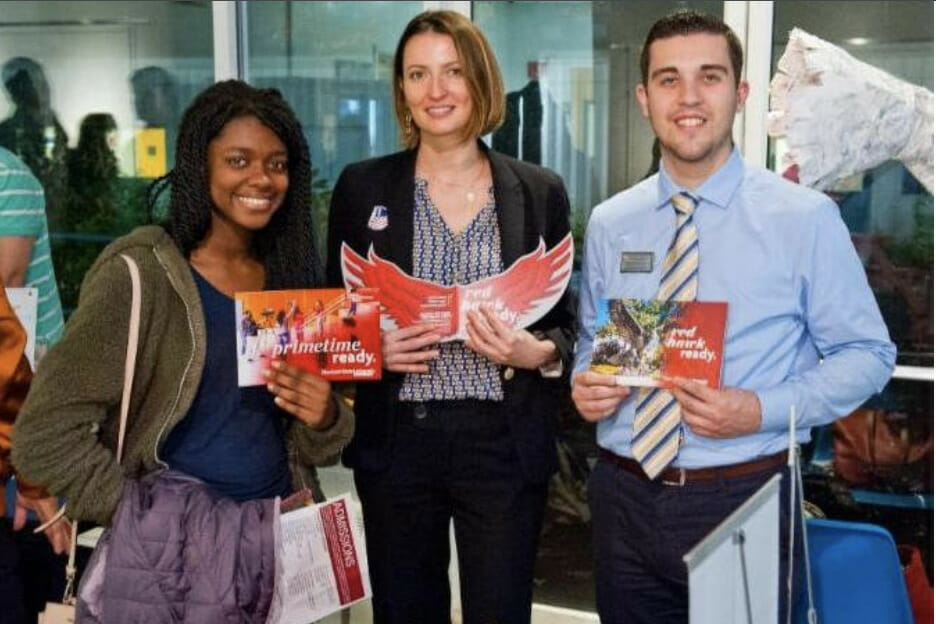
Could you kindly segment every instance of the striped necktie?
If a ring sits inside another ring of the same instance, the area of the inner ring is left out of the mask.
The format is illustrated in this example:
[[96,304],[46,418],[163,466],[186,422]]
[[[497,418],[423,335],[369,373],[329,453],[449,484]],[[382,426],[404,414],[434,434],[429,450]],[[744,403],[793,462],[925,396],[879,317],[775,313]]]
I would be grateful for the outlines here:
[[[676,458],[680,443],[681,408],[670,392],[661,388],[641,388],[635,413],[631,449],[633,455],[649,478],[653,479]],[[696,299],[698,287],[698,232],[692,217],[698,200],[684,192],[671,197],[671,202],[676,212],[676,229],[673,240],[663,261],[662,274],[656,298],[661,301],[688,301]]]

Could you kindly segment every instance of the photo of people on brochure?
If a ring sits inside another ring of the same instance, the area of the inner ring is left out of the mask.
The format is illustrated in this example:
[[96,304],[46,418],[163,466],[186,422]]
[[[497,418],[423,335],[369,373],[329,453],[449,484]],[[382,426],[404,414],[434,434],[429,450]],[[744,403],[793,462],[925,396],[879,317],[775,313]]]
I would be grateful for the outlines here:
[[279,359],[302,367],[330,381],[379,379],[381,368],[379,324],[379,305],[374,289],[300,289],[236,293],[238,376],[239,386],[263,385],[266,381],[263,373],[273,360]]

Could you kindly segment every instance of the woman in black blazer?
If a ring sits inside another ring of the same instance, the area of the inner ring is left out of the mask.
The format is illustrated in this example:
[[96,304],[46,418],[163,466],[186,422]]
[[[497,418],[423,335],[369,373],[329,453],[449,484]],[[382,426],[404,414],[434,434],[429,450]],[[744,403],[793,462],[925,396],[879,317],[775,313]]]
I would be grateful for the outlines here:
[[[375,622],[409,624],[450,622],[449,524],[453,518],[459,559],[463,623],[529,623],[535,552],[546,502],[547,482],[557,465],[553,426],[566,384],[559,373],[571,363],[573,310],[567,292],[549,312],[527,330],[508,327],[487,310],[471,313],[467,341],[441,342],[438,329],[420,324],[383,333],[384,376],[382,382],[357,384],[356,393],[357,433],[345,453],[363,503]],[[430,11],[413,18],[400,38],[394,61],[394,92],[397,114],[408,150],[346,167],[335,188],[330,209],[328,278],[333,285],[342,285],[340,249],[343,242],[364,257],[369,251],[398,265],[405,273],[441,284],[470,283],[501,272],[543,241],[551,249],[569,233],[569,202],[561,180],[550,171],[492,152],[478,139],[501,124],[505,95],[498,65],[485,38],[467,18],[449,11]]]

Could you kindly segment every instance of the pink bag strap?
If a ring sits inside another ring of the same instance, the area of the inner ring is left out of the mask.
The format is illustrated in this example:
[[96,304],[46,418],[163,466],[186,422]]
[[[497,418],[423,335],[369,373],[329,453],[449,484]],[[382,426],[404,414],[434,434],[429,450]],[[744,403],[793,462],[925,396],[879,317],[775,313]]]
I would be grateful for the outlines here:
[[121,402],[121,407],[116,457],[119,464],[121,460],[125,433],[129,410],[139,338],[141,305],[141,283],[139,269],[135,261],[126,254],[120,254],[128,267],[131,279],[131,292],[132,296],[127,347],[125,365],[123,390]]
[[[131,280],[131,308],[127,350],[125,364],[124,380],[116,456],[119,464],[121,459],[129,408],[139,337],[141,302],[141,283],[139,269],[135,261],[125,254],[121,254],[129,269]],[[66,583],[63,599],[61,604],[70,606],[73,612],[75,602],[74,583],[76,577],[77,521],[72,521],[71,526],[71,541],[65,579]],[[35,532],[40,532],[62,517],[65,512],[65,504],[53,518],[36,529]]]

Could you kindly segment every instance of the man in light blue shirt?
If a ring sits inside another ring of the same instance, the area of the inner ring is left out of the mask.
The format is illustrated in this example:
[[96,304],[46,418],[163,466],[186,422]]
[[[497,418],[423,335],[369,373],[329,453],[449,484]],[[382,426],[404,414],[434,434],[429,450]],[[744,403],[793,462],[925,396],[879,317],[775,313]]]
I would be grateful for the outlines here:
[[[784,465],[790,407],[796,407],[798,441],[807,441],[812,426],[828,423],[852,411],[889,381],[896,353],[836,204],[820,193],[793,184],[768,171],[746,167],[730,137],[734,115],[743,105],[749,88],[741,76],[741,47],[735,35],[718,18],[686,11],[657,21],[648,35],[641,60],[643,80],[636,95],[661,144],[661,172],[596,207],[587,229],[580,296],[580,323],[572,396],[583,417],[597,423],[600,458],[588,485],[593,518],[598,609],[603,622],[686,622],[688,605],[686,570],[680,557]],[[637,390],[614,385],[614,378],[589,371],[597,305],[603,298],[657,298],[663,263],[675,234],[677,217],[671,198],[681,192],[693,200],[698,259],[692,266],[697,300],[729,303],[721,389],[677,379],[671,393],[680,423],[671,438],[677,453],[653,479],[631,449],[636,407],[643,397]],[[788,517],[781,518],[781,571],[786,569]],[[785,620],[785,589],[779,605]],[[781,501],[784,516],[790,506]]]

